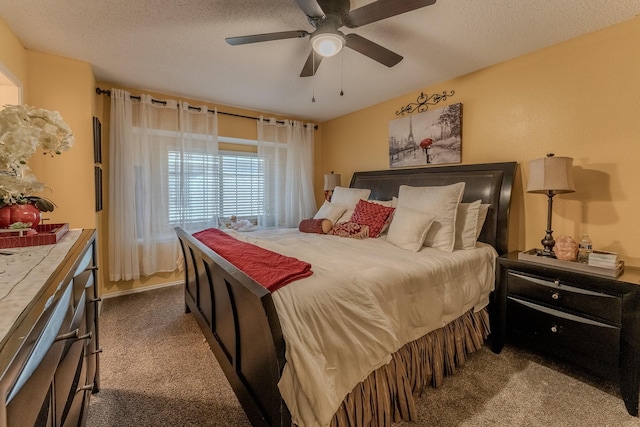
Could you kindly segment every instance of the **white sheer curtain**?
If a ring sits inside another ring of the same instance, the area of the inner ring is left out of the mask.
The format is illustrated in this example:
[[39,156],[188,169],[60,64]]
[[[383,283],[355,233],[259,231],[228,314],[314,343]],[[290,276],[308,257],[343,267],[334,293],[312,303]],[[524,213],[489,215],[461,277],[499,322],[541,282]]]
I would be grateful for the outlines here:
[[136,279],[156,273],[174,271],[179,253],[174,227],[180,226],[190,231],[218,225],[219,187],[217,113],[208,112],[206,106],[194,107],[186,103],[170,100],[159,102],[146,95],[141,95],[140,100],[132,99],[126,90],[111,89],[109,208],[109,276],[112,281]]
[[265,120],[261,117],[258,123],[258,156],[264,161],[265,175],[265,213],[260,219],[260,227],[298,227],[301,220],[312,217],[316,211],[316,206],[313,188],[313,161],[314,143],[313,124],[306,125],[301,122],[287,120],[278,122],[274,119]]

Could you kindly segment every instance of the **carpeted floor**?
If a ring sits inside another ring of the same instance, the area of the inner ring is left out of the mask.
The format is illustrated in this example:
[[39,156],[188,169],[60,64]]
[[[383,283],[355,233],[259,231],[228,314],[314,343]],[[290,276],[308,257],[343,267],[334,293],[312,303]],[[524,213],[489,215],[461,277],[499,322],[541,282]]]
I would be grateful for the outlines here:
[[101,381],[101,391],[92,396],[87,423],[88,427],[165,426],[221,426],[251,426],[192,316],[184,313],[181,287],[175,286],[156,290],[104,300],[100,322],[100,341],[103,352],[100,357]]
[[[103,303],[100,337],[104,351],[101,356],[101,391],[92,396],[87,426],[91,427],[114,426],[250,426],[248,421],[192,316],[184,313],[181,286],[176,286],[109,299]],[[446,379],[442,387],[428,390],[418,400],[418,421],[413,423],[397,423],[397,427],[446,426],[618,426],[623,427],[640,426],[640,420],[628,415],[615,385],[558,362],[553,362],[513,346],[507,346],[499,356],[486,348],[474,354],[455,375]]]

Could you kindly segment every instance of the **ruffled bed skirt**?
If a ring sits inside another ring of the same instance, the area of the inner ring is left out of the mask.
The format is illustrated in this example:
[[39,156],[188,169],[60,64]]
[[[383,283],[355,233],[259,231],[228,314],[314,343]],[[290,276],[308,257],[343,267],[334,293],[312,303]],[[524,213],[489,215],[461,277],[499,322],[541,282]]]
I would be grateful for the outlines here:
[[472,310],[447,325],[405,345],[392,355],[392,361],[373,372],[350,393],[346,397],[331,423],[331,427],[382,427],[401,420],[412,421],[416,419],[414,396],[419,396],[427,386],[439,387],[445,376],[452,375],[458,367],[464,364],[467,355],[480,349],[490,332],[488,312],[486,308],[476,312]]

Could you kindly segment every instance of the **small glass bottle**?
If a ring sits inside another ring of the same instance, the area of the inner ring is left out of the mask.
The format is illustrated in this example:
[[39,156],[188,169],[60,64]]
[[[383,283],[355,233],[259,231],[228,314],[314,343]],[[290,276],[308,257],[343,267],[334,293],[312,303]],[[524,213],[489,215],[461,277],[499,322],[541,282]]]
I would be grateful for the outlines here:
[[592,242],[588,235],[589,234],[583,234],[581,239],[578,245],[578,262],[584,263],[588,263],[589,254],[592,252]]

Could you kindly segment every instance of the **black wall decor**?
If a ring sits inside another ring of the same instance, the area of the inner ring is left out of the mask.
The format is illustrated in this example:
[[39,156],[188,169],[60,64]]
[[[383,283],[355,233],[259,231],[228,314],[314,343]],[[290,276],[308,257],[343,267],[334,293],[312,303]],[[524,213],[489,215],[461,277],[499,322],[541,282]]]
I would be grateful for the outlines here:
[[101,166],[97,165],[94,166],[95,180],[95,208],[96,212],[102,211],[102,170]]
[[101,142],[101,123],[97,117],[93,117],[93,131],[94,153],[94,163],[102,163],[102,156],[101,149],[102,151]]
[[407,105],[400,108],[395,114],[398,115],[402,115],[416,111],[420,113],[427,111],[430,105],[435,105],[442,101],[446,100],[448,97],[452,97],[455,93],[453,90],[448,93],[444,90],[441,94],[437,93],[431,95],[427,95],[423,92],[417,97],[416,102],[407,104]]
[[94,159],[95,167],[94,165],[95,181],[95,208],[96,212],[101,211],[102,209],[102,156],[101,133],[101,123],[97,117],[93,117],[93,132],[94,154]]

